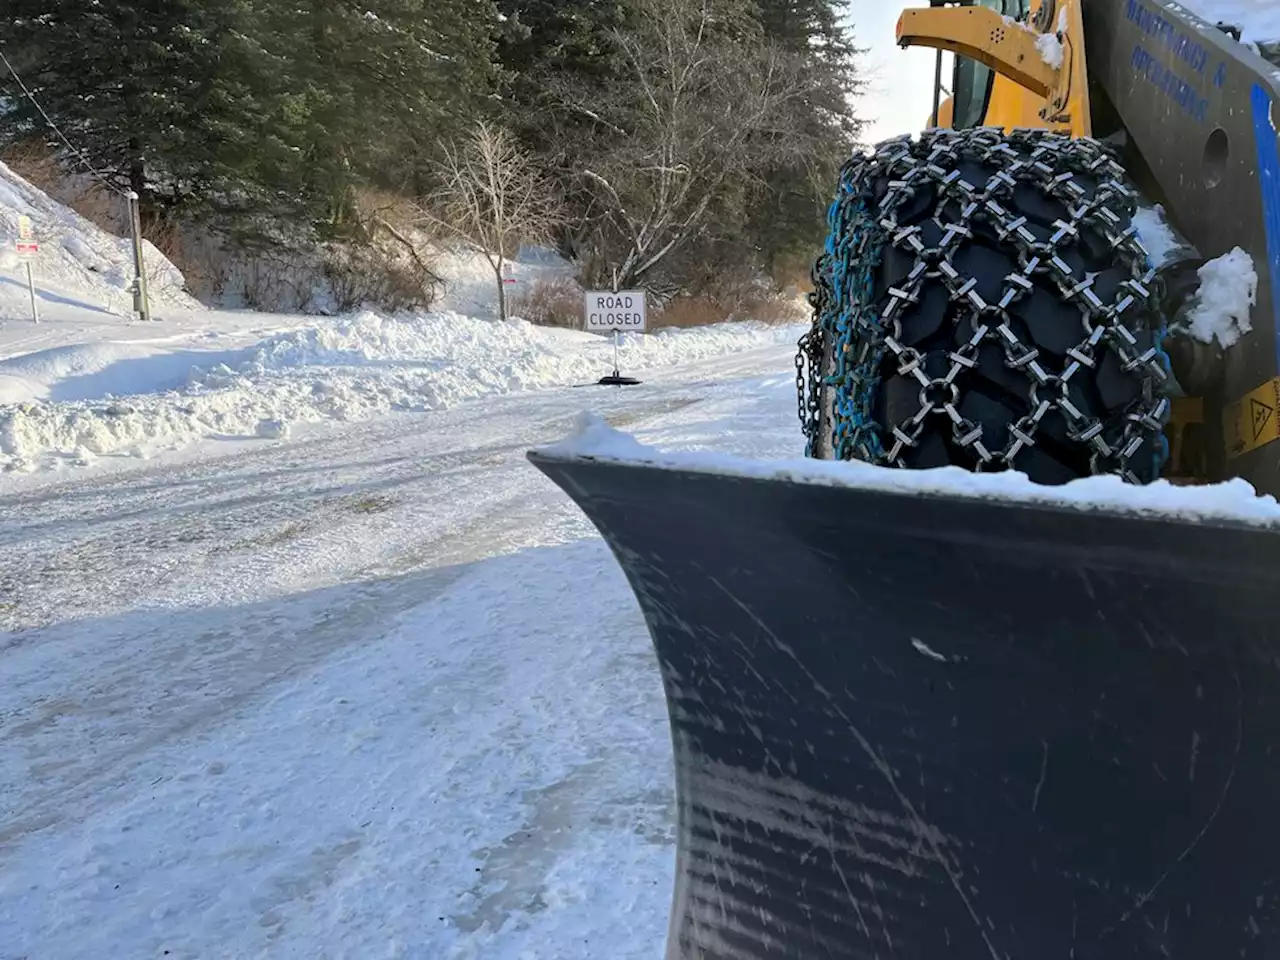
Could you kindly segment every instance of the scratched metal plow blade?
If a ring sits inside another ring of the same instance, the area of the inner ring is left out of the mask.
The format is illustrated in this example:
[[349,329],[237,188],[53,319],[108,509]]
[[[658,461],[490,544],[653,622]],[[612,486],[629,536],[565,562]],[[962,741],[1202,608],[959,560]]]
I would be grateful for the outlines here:
[[679,808],[677,867],[667,958],[896,958],[900,960],[1213,960],[1280,957],[1280,629],[1280,532],[1222,521],[1173,521],[1105,511],[747,478],[535,452],[530,460],[573,498],[600,530],[628,578],[652,634],[669,706]]

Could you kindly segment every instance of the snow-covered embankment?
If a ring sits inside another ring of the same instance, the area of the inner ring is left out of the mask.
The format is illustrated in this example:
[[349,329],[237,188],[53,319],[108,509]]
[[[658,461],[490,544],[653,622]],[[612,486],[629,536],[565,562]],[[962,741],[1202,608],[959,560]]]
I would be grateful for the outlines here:
[[[294,423],[359,419],[395,411],[429,411],[483,396],[593,381],[611,368],[611,344],[603,338],[575,331],[536,327],[523,321],[494,322],[445,313],[390,318],[367,311],[349,318],[309,318],[297,326],[261,337],[200,335],[157,342],[104,341],[61,346],[0,360],[0,469],[32,470],[67,462],[82,464],[105,455],[145,456],[208,438],[279,437]],[[728,322],[710,327],[622,336],[619,352],[622,366],[629,373],[797,339],[798,327]]]

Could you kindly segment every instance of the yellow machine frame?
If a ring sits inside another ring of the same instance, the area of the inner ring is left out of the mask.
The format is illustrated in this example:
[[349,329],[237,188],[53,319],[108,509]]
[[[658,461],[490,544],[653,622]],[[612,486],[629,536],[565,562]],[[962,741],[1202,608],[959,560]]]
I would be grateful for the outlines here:
[[[984,124],[1011,130],[1018,127],[1048,128],[1075,136],[1089,136],[1091,128],[1082,20],[1078,0],[1032,0],[1032,20],[1056,18],[1057,30],[1045,35],[982,6],[941,7],[904,10],[897,23],[896,38],[900,46],[921,46],[944,50],[975,60],[997,72]],[[1061,46],[1061,63],[1054,67],[1041,52],[1056,43]]]

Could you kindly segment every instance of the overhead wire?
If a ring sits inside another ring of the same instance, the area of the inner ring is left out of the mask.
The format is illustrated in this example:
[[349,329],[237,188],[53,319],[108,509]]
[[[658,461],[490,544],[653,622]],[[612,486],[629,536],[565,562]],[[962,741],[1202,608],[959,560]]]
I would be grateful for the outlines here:
[[114,185],[98,170],[94,167],[80,150],[75,147],[48,114],[0,48],[0,63],[5,67],[16,83],[44,120],[67,148],[102,186],[125,199],[132,199],[132,191],[125,191]]
[[132,238],[135,277],[133,290],[136,309],[143,320],[151,320],[146,283],[146,271],[139,208],[139,196],[135,190],[123,190],[109,181],[106,176],[93,166],[82,151],[75,147],[46,111],[0,48],[0,61],[23,93],[66,147],[95,179],[108,191],[126,200],[129,208],[129,221]]

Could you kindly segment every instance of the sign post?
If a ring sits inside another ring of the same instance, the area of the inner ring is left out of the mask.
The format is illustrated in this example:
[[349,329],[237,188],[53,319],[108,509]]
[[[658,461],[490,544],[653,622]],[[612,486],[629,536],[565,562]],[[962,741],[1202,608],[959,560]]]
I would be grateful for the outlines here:
[[18,258],[24,262],[27,279],[33,322],[39,323],[39,313],[33,274],[32,262],[39,254],[39,244],[35,237],[34,228],[30,216],[22,215],[18,221],[18,237],[15,243],[15,247]]
[[601,378],[597,384],[618,386],[637,385],[641,381],[620,375],[618,356],[618,339],[621,332],[626,331],[644,332],[647,324],[646,296],[644,290],[615,291],[586,291],[584,301],[585,330],[589,332],[613,335],[614,359],[612,374]]

